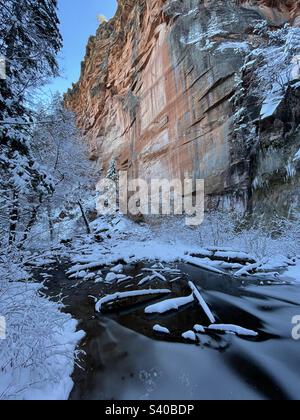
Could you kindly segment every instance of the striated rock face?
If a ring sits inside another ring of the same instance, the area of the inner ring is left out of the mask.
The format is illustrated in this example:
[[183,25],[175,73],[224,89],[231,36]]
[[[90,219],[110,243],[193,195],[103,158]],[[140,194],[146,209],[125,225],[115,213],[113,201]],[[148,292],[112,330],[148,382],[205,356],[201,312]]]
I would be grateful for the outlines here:
[[[273,27],[288,22],[299,25],[299,1],[179,0],[119,0],[119,6],[115,17],[108,23],[100,26],[95,37],[90,38],[82,68],[80,81],[65,95],[66,106],[76,112],[78,124],[90,146],[91,159],[100,160],[106,171],[112,159],[117,159],[119,169],[128,170],[130,177],[157,178],[180,178],[187,175],[205,179],[206,191],[211,206],[217,207],[240,203],[242,208],[253,207],[253,201],[261,198],[259,193],[253,193],[253,184],[260,170],[261,148],[253,152],[241,131],[237,134],[235,97],[243,76],[242,69],[250,49],[264,42],[263,37],[254,30],[258,23],[267,20]],[[259,116],[259,109],[243,104],[251,116],[251,125]],[[288,153],[296,153],[298,137],[293,134]],[[267,132],[277,132],[272,122]],[[246,83],[245,94],[251,97],[251,93]],[[265,136],[267,144],[272,134]]]
[[270,23],[280,25],[289,22],[296,26],[300,25],[300,4],[299,0],[239,0],[238,2],[241,6],[257,12],[263,17],[267,19]]

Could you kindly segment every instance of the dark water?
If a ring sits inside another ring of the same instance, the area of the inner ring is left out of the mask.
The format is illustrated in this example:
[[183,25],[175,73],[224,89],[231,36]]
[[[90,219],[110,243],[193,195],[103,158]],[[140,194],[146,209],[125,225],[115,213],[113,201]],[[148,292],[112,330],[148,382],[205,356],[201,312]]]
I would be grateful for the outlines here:
[[[65,275],[66,267],[62,266],[52,273],[53,277],[47,282],[48,292],[53,297],[61,293],[65,297],[66,311],[80,321],[80,328],[87,332],[81,347],[86,353],[81,362],[83,369],[76,368],[73,378],[75,385],[70,399],[137,399],[284,399],[300,399],[300,342],[292,339],[292,318],[300,313],[300,285],[280,284],[258,280],[252,281],[217,275],[183,263],[177,266],[182,272],[182,279],[169,284],[159,281],[150,284],[154,288],[170,288],[172,293],[169,297],[185,296],[191,293],[187,283],[190,279],[197,284],[219,323],[234,324],[259,332],[258,338],[243,338],[227,334],[199,335],[198,345],[184,342],[180,335],[197,324],[209,325],[206,316],[196,302],[174,312],[163,315],[145,315],[144,310],[148,304],[167,298],[137,298],[116,303],[103,314],[96,314],[94,297],[100,298],[103,294],[137,289],[136,280],[127,282],[117,287],[103,284],[95,284],[92,279],[74,287],[79,282],[70,280]],[[168,328],[172,331],[171,337],[162,337],[153,333],[153,326],[158,323]],[[153,265],[149,263],[128,267],[125,273],[134,276],[141,273],[141,269]]]

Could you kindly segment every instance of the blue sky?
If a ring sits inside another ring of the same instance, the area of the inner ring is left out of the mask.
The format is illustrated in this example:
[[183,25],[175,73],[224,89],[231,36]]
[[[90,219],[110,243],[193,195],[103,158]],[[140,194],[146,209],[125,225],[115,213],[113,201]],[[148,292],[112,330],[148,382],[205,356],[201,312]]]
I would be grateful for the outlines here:
[[53,92],[57,91],[64,92],[70,87],[72,83],[78,81],[80,73],[80,65],[85,53],[87,43],[89,36],[95,34],[98,26],[97,15],[101,14],[110,19],[115,13],[117,5],[116,0],[58,0],[59,10],[59,16],[61,23],[61,32],[63,37],[64,43],[63,49],[59,56],[59,61],[62,77],[54,80],[46,89]]

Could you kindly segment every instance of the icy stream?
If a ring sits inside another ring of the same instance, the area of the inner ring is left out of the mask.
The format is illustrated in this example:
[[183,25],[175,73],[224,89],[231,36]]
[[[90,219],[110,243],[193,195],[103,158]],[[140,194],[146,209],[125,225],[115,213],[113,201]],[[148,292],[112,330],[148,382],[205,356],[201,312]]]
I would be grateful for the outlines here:
[[[300,285],[286,283],[278,284],[266,281],[241,279],[210,272],[185,264],[179,264],[174,267],[183,273],[172,282],[157,279],[146,287],[172,289],[169,296],[151,296],[137,297],[114,303],[99,314],[95,310],[95,301],[105,295],[120,291],[137,290],[137,283],[130,279],[118,285],[98,283],[92,280],[81,282],[68,278],[65,274],[67,267],[62,266],[49,273],[54,276],[47,281],[48,293],[52,296],[62,293],[65,298],[66,311],[81,322],[79,327],[88,333],[81,346],[87,355],[81,360],[84,370],[77,368],[72,376],[75,384],[70,399],[134,399],[300,399],[300,342],[292,339],[292,318],[300,313]],[[258,333],[258,337],[245,337],[211,330],[197,335],[197,344],[182,339],[182,334],[193,329],[196,324],[207,328],[210,323],[205,313],[196,301],[164,314],[146,314],[145,308],[165,299],[190,295],[189,280],[196,284],[219,324],[234,324]],[[142,279],[146,275],[143,271],[153,264],[140,263],[125,268],[125,275]],[[157,324],[169,330],[171,334],[162,334],[152,329]]]

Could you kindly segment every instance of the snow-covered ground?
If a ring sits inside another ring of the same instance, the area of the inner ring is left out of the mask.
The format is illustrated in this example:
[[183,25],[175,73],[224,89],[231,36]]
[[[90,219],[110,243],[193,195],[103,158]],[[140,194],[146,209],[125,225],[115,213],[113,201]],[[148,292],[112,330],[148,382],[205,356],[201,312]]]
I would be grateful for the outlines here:
[[[74,244],[75,251],[72,257],[74,266],[68,273],[72,275],[92,268],[118,264],[122,261],[128,263],[133,263],[144,260],[156,260],[167,263],[183,261],[219,273],[229,270],[234,274],[245,276],[258,275],[272,280],[286,275],[294,281],[300,281],[299,273],[300,261],[299,237],[297,240],[298,224],[295,228],[295,232],[291,227],[287,235],[274,239],[269,235],[254,229],[236,233],[229,223],[222,224],[219,219],[211,228],[210,221],[198,228],[185,227],[183,219],[168,219],[155,224],[137,224],[121,215],[108,221],[105,217],[97,219],[92,225],[95,232],[103,232],[103,242],[97,243],[87,238],[83,238]],[[112,268],[112,276],[117,277]]]
[[292,279],[300,283],[300,258],[298,258],[297,261],[296,265],[294,266],[289,267],[286,273],[287,276]]
[[0,315],[6,319],[6,339],[0,340],[0,400],[64,400],[68,398],[73,386],[73,382],[71,378],[74,368],[74,363],[77,356],[76,349],[77,344],[85,336],[82,331],[77,331],[77,322],[68,315],[61,312],[61,305],[50,301],[39,293],[40,285],[32,283],[6,282],[2,276],[0,287]]
[[[38,255],[29,255],[26,260],[30,268],[54,263],[57,256],[71,258],[73,266],[68,273],[71,279],[79,277],[81,281],[101,282],[110,280],[120,282],[129,278],[123,275],[124,263],[135,263],[143,260],[160,262],[150,268],[145,270],[140,279],[140,286],[146,285],[154,277],[163,280],[172,269],[173,276],[178,275],[176,269],[166,268],[166,264],[174,262],[186,262],[216,272],[232,272],[250,278],[255,275],[269,279],[284,280],[300,282],[300,272],[299,243],[297,237],[297,226],[288,230],[287,235],[274,239],[258,231],[252,230],[236,233],[229,223],[224,223],[218,218],[212,224],[210,219],[198,228],[186,227],[182,219],[168,219],[149,224],[137,224],[122,216],[113,218],[99,218],[92,223],[93,231],[102,237],[103,241],[95,241],[93,235],[81,235],[74,239],[70,248],[62,246],[54,251]],[[77,357],[76,347],[85,332],[76,332],[77,322],[67,315],[61,312],[61,305],[51,302],[39,293],[39,286],[21,280],[30,278],[22,268],[11,264],[10,271],[2,272],[0,267],[0,316],[5,316],[7,323],[7,339],[0,341],[0,367],[1,371],[0,384],[0,399],[67,399],[73,387],[71,377]],[[156,307],[149,307],[149,312],[161,312],[165,309],[177,307],[188,302],[196,297],[213,322],[213,317],[201,296],[194,295],[183,300],[167,300]],[[99,311],[108,298],[112,300],[125,297],[117,293],[97,303]],[[184,336],[187,340],[191,340],[195,333],[188,330]],[[109,268],[111,276],[103,275],[102,266]],[[163,326],[157,325],[154,331],[167,333]],[[8,277],[16,282],[10,283],[4,279]],[[162,292],[168,294],[167,286]],[[163,304],[169,308],[162,308]]]

